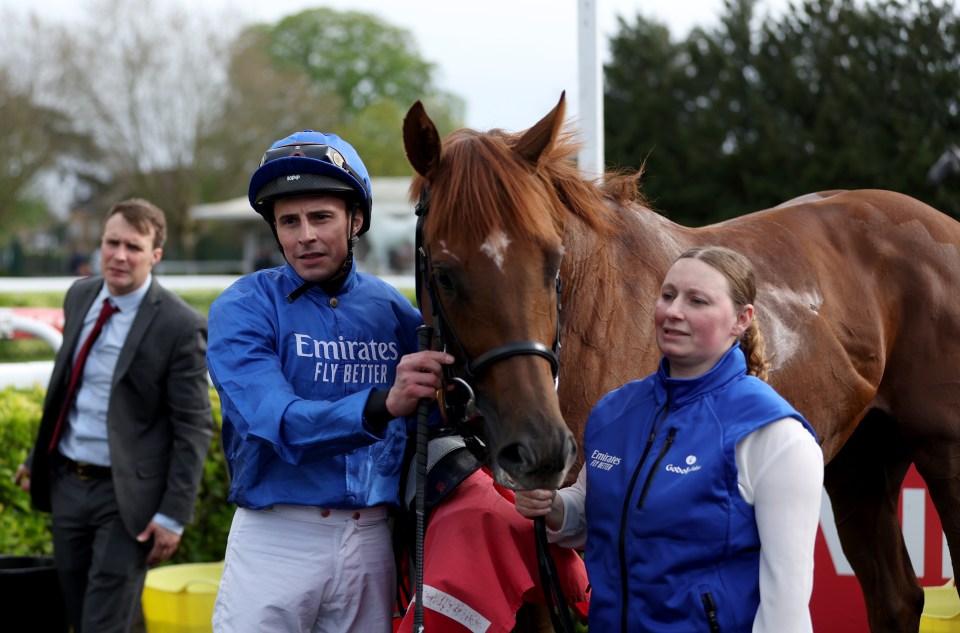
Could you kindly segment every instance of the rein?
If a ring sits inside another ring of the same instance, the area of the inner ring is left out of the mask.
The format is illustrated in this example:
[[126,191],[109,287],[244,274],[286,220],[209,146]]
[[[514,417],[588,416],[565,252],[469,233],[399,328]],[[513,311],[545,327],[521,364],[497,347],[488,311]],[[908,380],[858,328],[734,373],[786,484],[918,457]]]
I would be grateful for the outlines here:
[[[446,332],[456,352],[454,356],[459,359],[462,377],[455,375],[453,365],[444,365],[442,385],[437,395],[443,418],[454,426],[463,437],[468,448],[483,462],[487,459],[485,443],[477,436],[477,429],[468,428],[480,418],[473,383],[494,364],[511,357],[521,355],[539,356],[549,361],[556,386],[559,375],[559,355],[561,347],[561,328],[560,324],[562,283],[559,271],[556,278],[557,320],[555,338],[552,349],[537,341],[523,341],[504,344],[487,351],[472,360],[451,325],[433,282],[433,270],[428,248],[424,246],[423,225],[429,210],[430,194],[425,185],[415,209],[417,217],[416,232],[416,295],[418,306],[423,310],[422,289],[426,287],[429,297],[433,322],[440,347],[444,351],[449,351]],[[573,633],[573,628],[554,561],[549,550],[544,519],[539,516],[534,522],[534,536],[542,588],[554,630],[563,633]],[[421,475],[418,471],[417,496],[417,508],[423,508]],[[418,556],[422,555],[423,530],[418,526],[416,541]],[[416,606],[422,605],[422,581],[416,584]],[[418,463],[425,458],[426,446],[421,447],[418,437],[417,455]],[[423,633],[421,614],[419,619],[415,618],[414,633]],[[446,388],[455,384],[457,396],[451,396]],[[418,558],[418,566],[422,567],[422,558]]]

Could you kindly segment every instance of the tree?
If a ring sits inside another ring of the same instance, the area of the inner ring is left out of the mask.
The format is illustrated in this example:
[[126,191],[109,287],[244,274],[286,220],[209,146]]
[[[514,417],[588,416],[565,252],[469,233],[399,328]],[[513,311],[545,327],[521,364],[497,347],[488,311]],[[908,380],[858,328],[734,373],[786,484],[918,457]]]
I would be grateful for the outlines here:
[[280,70],[302,72],[314,87],[326,94],[336,95],[339,108],[338,116],[330,130],[349,140],[368,164],[368,171],[377,176],[407,175],[413,173],[404,155],[401,138],[402,118],[410,106],[418,99],[424,100],[439,119],[438,126],[452,129],[461,124],[464,108],[461,100],[451,94],[438,91],[433,84],[434,65],[420,58],[412,35],[406,30],[388,24],[373,15],[353,11],[341,12],[321,7],[286,17],[267,30],[267,50]]
[[340,116],[340,105],[336,96],[312,84],[308,76],[296,68],[280,68],[268,54],[267,45],[270,36],[268,26],[255,24],[244,29],[231,46],[223,101],[218,118],[201,131],[196,164],[196,174],[199,180],[199,199],[206,201],[221,200],[246,194],[251,173],[258,167],[262,153],[270,143],[299,129],[310,128],[325,130],[333,128]]
[[[757,20],[754,0],[727,0],[720,27],[713,31],[694,30],[684,42],[671,43],[661,28],[659,39],[640,39],[654,27],[638,15],[635,26],[622,23],[621,32],[612,40],[613,58],[607,69],[606,121],[631,121],[625,129],[606,129],[608,152],[619,165],[639,166],[649,152],[646,193],[678,219],[699,224],[774,205],[795,195],[832,188],[878,187],[905,192],[950,212],[952,205],[923,181],[926,171],[948,143],[960,133],[957,111],[960,92],[960,21],[952,5],[925,0],[882,0],[867,4],[846,0],[805,0],[781,18]],[[629,69],[639,66],[641,81],[631,80]]]
[[79,130],[93,137],[103,153],[102,167],[108,171],[106,191],[99,192],[103,208],[120,198],[134,195],[152,200],[166,212],[169,236],[168,253],[192,256],[194,233],[187,211],[197,200],[197,182],[193,171],[201,132],[220,116],[226,77],[224,62],[226,44],[234,33],[225,20],[214,22],[200,12],[179,9],[148,0],[132,4],[121,0],[93,0],[85,22],[60,41],[58,65],[61,74],[55,92],[69,109]]
[[96,155],[94,145],[89,137],[77,131],[68,113],[44,97],[43,85],[50,80],[48,48],[31,45],[36,42],[57,41],[60,35],[57,29],[29,17],[25,19],[7,13],[0,20],[3,30],[2,39],[7,45],[0,49],[0,234],[10,235],[20,228],[35,225],[46,214],[37,215],[37,179],[46,172],[63,170],[86,162]]
[[59,113],[35,104],[29,96],[15,89],[6,70],[0,69],[0,225],[5,224],[13,216],[18,204],[27,197],[27,189],[41,171],[56,166],[56,156],[59,146],[54,130],[63,129],[63,119]]
[[[230,16],[213,17],[194,5],[185,9],[161,0],[87,0],[83,20],[66,27],[34,21],[36,33],[3,20],[9,28],[0,51],[0,149],[7,150],[0,159],[0,215],[8,211],[7,196],[22,197],[27,184],[53,169],[72,175],[61,180],[80,182],[73,195],[100,214],[117,199],[134,195],[151,199],[166,212],[169,226],[167,258],[192,259],[197,238],[188,211],[194,204],[242,195],[264,149],[272,141],[304,127],[338,132],[357,146],[375,176],[409,173],[400,138],[402,117],[415,95],[438,106],[438,118],[457,123],[463,112],[462,102],[431,87],[432,66],[418,57],[410,34],[364,15],[306,12],[275,25],[255,25],[244,29]],[[295,63],[270,48],[279,42],[303,44],[304,63]],[[366,67],[367,75],[351,75],[356,82],[349,98],[341,96],[348,76],[339,74],[348,64],[354,73]],[[326,55],[326,43],[340,41],[338,56]],[[332,72],[337,81],[323,80],[325,71]]]
[[434,65],[420,58],[411,34],[404,29],[390,25],[373,15],[354,11],[341,12],[325,8],[304,11],[284,18],[271,28],[269,52],[281,67],[293,68],[307,74],[313,84],[339,97],[345,118],[356,115],[370,105],[385,98],[414,102],[430,84]]
[[892,0],[860,6],[849,1],[809,0],[779,28],[770,30],[763,47],[772,60],[787,60],[789,64],[765,61],[764,75],[777,78],[784,89],[798,95],[792,126],[786,130],[796,138],[799,128],[812,131],[805,140],[805,156],[799,156],[786,168],[800,174],[808,186],[817,180],[835,187],[880,187],[901,191],[931,202],[948,212],[951,208],[924,183],[925,173],[950,140],[956,139],[960,129],[956,115],[960,93],[960,17],[952,4],[920,0],[909,4]]

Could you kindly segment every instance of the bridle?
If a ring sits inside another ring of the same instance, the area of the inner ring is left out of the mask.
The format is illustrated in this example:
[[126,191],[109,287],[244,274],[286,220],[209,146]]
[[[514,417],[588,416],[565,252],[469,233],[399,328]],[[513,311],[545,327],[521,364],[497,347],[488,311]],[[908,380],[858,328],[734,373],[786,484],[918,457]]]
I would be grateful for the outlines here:
[[551,348],[538,341],[522,341],[506,343],[485,352],[473,359],[466,350],[447,317],[445,309],[433,281],[434,272],[428,246],[424,246],[423,225],[429,210],[430,194],[425,185],[415,209],[418,217],[416,228],[416,292],[418,305],[423,309],[422,289],[427,288],[432,316],[440,348],[458,359],[459,365],[445,365],[443,372],[443,385],[439,393],[442,414],[447,422],[464,430],[479,417],[476,400],[474,385],[491,366],[508,358],[523,355],[541,356],[550,363],[552,374],[556,383],[559,376],[559,355],[561,347],[561,300],[562,282],[558,271],[556,279],[556,296],[557,314],[555,339]]
[[[487,351],[472,360],[450,323],[433,281],[434,272],[428,246],[424,246],[423,225],[429,210],[429,190],[424,184],[416,208],[416,295],[418,306],[423,309],[422,290],[425,286],[429,296],[432,318],[440,348],[459,360],[459,366],[444,365],[442,385],[437,394],[441,414],[463,437],[467,447],[482,461],[486,461],[486,446],[480,436],[483,430],[474,423],[481,417],[477,408],[474,384],[492,365],[508,358],[523,355],[539,356],[549,361],[556,388],[559,375],[559,355],[561,347],[561,301],[562,281],[558,270],[556,278],[556,303],[557,307],[555,339],[551,349],[538,341],[522,341],[506,343]],[[543,516],[534,519],[534,532],[538,566],[545,599],[555,631],[572,633],[574,629],[567,609],[555,564],[549,550]],[[418,523],[416,533],[417,561],[422,560],[424,533],[424,520],[422,516],[424,505],[423,483],[427,448],[426,423],[418,425],[417,446],[418,471],[417,502]],[[414,630],[423,632],[422,597],[422,566],[418,563],[417,570]]]

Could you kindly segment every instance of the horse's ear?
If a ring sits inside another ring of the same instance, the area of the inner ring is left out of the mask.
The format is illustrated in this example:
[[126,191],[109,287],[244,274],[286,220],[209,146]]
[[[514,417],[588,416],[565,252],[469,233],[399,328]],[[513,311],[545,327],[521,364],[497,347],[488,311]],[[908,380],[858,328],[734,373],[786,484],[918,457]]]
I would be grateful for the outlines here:
[[409,161],[417,173],[429,181],[432,180],[440,161],[441,149],[441,140],[435,125],[427,114],[421,102],[417,100],[410,108],[403,121],[403,136],[405,152]]
[[563,123],[565,108],[565,90],[561,95],[558,103],[555,108],[522,136],[513,148],[522,158],[536,167],[542,155],[548,154],[556,139]]

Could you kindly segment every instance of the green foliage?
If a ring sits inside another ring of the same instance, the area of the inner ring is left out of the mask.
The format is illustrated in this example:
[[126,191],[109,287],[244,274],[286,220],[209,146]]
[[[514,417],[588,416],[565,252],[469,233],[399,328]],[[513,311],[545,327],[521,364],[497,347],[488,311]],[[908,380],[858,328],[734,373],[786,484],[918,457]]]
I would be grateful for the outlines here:
[[[206,201],[217,201],[246,194],[250,176],[257,167],[264,151],[272,142],[304,127],[323,130],[333,128],[339,119],[340,106],[335,96],[315,89],[305,74],[297,70],[278,67],[268,52],[270,32],[266,24],[247,27],[235,40],[230,49],[227,63],[228,81],[220,114],[203,129],[198,143],[195,175],[199,182],[199,199]],[[272,236],[264,223],[265,234],[272,242]]]
[[[15,276],[23,273],[24,256],[22,244],[13,245],[18,235],[33,230],[39,229],[52,223],[53,217],[44,201],[36,197],[32,190],[26,189],[14,190],[11,185],[0,183],[0,199],[12,196],[16,198],[9,204],[7,212],[0,215],[4,220],[0,225],[0,239],[7,243],[9,255],[5,256],[0,264],[0,274]],[[1,190],[5,187],[11,187],[5,191]]]
[[398,131],[402,129],[402,121],[410,104],[405,105],[393,100],[379,100],[363,108],[353,118],[345,120],[334,128],[335,132],[354,146],[371,176],[412,176],[414,171],[406,159]]
[[[64,296],[63,292],[9,292],[0,294],[0,307],[47,307],[58,308],[62,307]],[[180,290],[175,293],[185,301],[203,314],[207,314],[210,304],[222,291],[218,289],[209,290],[205,289],[196,289],[194,290]],[[160,284],[164,283],[161,277]]]
[[215,423],[215,431],[205,464],[195,507],[194,521],[184,532],[180,545],[170,562],[174,563],[219,561],[223,559],[229,530],[236,507],[227,500],[230,482],[221,440],[221,430],[222,421],[220,403],[217,392],[211,387],[210,394]]
[[[319,9],[289,16],[277,23],[242,27],[238,11],[215,17],[196,4],[91,0],[70,24],[11,13],[0,24],[0,134],[0,239],[5,242],[41,222],[54,226],[46,231],[64,242],[63,224],[45,211],[50,202],[31,193],[38,176],[54,176],[57,200],[70,195],[72,234],[118,199],[134,195],[152,200],[166,212],[168,227],[167,257],[188,260],[198,257],[198,224],[188,214],[193,205],[242,196],[264,150],[273,141],[305,127],[338,133],[358,148],[373,176],[403,176],[412,173],[399,142],[402,116],[414,101],[423,98],[442,131],[461,126],[465,108],[461,98],[438,90],[434,82],[435,64],[422,58],[411,33],[367,14]],[[0,258],[0,274],[65,273],[62,243],[49,254],[25,238],[26,252]]]
[[24,338],[22,339],[0,339],[0,362],[6,363],[15,362],[28,362],[54,360],[55,352],[47,342],[32,338]]
[[342,12],[327,8],[317,8],[285,17],[272,27],[269,48],[271,54],[280,66],[293,68],[306,74],[314,85],[337,96],[345,115],[349,117],[384,98],[410,104],[421,97],[430,86],[434,65],[425,61],[419,56],[413,36],[405,29],[388,24],[374,15],[353,11]]
[[934,187],[925,182],[926,172],[949,143],[960,138],[960,19],[953,5],[931,0],[859,2],[852,0],[804,0],[791,6],[784,16],[755,16],[756,0],[728,0],[719,28],[709,31],[694,29],[684,41],[672,42],[667,29],[638,15],[633,23],[620,22],[620,32],[611,40],[612,60],[606,68],[605,137],[608,159],[617,166],[638,168],[646,162],[645,194],[677,221],[700,225],[774,205],[808,192],[840,188],[885,188],[907,193],[955,215],[957,182]]
[[221,290],[181,290],[176,293],[180,298],[206,316],[209,311],[210,304],[221,294]]
[[[50,553],[49,515],[31,510],[29,496],[13,484],[13,475],[18,464],[22,463],[33,444],[41,415],[45,386],[27,390],[7,388],[0,391],[0,506],[0,553],[21,555],[41,555]],[[186,529],[180,547],[170,562],[197,562],[222,560],[234,507],[227,501],[228,477],[220,441],[220,406],[216,392],[211,388],[210,395],[217,426],[211,448],[206,462],[193,524]],[[54,352],[46,343],[33,339],[0,340],[0,362],[21,362],[31,360],[53,360]],[[64,293],[24,293],[0,293],[0,306],[61,307]],[[210,303],[219,295],[220,290],[192,290],[177,292],[184,300],[204,314],[208,312]]]
[[[49,555],[53,552],[50,532],[50,515],[32,509],[29,495],[14,484],[14,475],[19,464],[23,463],[33,445],[42,411],[45,389],[37,387],[25,390],[10,388],[0,390],[0,553],[11,555]],[[227,501],[229,481],[220,441],[220,407],[216,392],[211,388],[210,392],[216,426],[214,437],[205,465],[193,523],[186,528],[179,548],[170,563],[218,561],[223,559],[227,537],[235,507]]]
[[[53,360],[55,352],[47,342],[38,339],[28,338],[18,339],[0,339],[0,362],[25,362]],[[0,307],[41,307],[58,308],[62,306],[63,293],[55,292],[16,292],[12,293],[0,293]]]
[[49,515],[32,510],[29,494],[14,483],[14,477],[18,465],[24,462],[33,444],[42,409],[44,390],[40,388],[25,390],[7,388],[0,391],[0,553],[20,556],[52,554],[52,546]]
[[0,293],[0,307],[54,307],[58,308],[62,306],[64,296],[62,292],[9,292],[5,293]]

